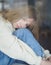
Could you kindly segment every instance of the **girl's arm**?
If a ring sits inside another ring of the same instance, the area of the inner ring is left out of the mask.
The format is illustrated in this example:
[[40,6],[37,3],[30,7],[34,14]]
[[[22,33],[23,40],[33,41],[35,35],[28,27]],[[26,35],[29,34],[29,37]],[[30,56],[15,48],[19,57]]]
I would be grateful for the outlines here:
[[31,65],[36,64],[40,65],[39,64],[41,63],[41,57],[36,56],[36,55],[30,47],[25,44],[25,43],[14,36],[12,35],[10,29],[6,24],[7,21],[6,21],[2,19],[0,19],[0,51],[4,52],[4,53],[12,58],[21,60],[26,62]]

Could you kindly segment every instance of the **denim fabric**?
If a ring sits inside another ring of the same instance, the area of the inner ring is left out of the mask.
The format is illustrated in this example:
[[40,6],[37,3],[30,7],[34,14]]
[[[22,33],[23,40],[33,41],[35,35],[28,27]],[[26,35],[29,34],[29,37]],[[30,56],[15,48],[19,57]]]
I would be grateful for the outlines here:
[[0,65],[12,65],[15,60],[9,57],[2,52],[0,50]]

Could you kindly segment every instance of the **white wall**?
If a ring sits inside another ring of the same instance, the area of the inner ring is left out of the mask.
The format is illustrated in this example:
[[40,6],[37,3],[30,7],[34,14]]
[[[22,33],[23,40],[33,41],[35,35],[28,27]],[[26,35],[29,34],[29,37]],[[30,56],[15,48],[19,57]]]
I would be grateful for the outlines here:
[[0,3],[0,12],[2,9],[2,3]]

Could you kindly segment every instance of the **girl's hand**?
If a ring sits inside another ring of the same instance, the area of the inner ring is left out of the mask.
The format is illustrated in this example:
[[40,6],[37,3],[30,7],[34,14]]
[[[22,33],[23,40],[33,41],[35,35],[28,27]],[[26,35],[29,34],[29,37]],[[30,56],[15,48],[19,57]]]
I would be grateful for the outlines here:
[[49,58],[46,59],[51,62],[51,55]]

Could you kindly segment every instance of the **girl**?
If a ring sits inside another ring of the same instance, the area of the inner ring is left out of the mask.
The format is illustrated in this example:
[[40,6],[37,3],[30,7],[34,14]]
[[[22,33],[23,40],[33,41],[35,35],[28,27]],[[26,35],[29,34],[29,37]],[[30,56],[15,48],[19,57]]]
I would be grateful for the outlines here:
[[[0,57],[2,57],[0,58],[0,62],[1,64],[0,65],[11,65],[8,63],[8,61],[10,61],[10,58],[12,61],[13,59],[18,59],[19,60],[25,61],[27,63],[31,65],[34,65],[35,64],[35,65],[51,65],[51,62],[45,60],[42,60],[42,57],[37,55],[36,54],[27,44],[24,43],[23,41],[21,41],[19,38],[16,37],[16,36],[12,35],[13,32],[14,31],[14,28],[12,27],[12,24],[10,22],[2,18],[2,16],[0,16],[0,50],[2,54],[0,54],[1,55]],[[5,59],[6,57],[5,56],[7,56],[7,58],[8,60],[6,61],[6,59]],[[12,57],[13,59],[11,59]],[[2,54],[4,54],[2,55]],[[21,33],[21,32],[20,33]],[[4,55],[4,56],[3,55]],[[9,59],[8,58],[9,58]],[[4,59],[4,60],[3,59]],[[7,63],[6,63],[7,62]]]

